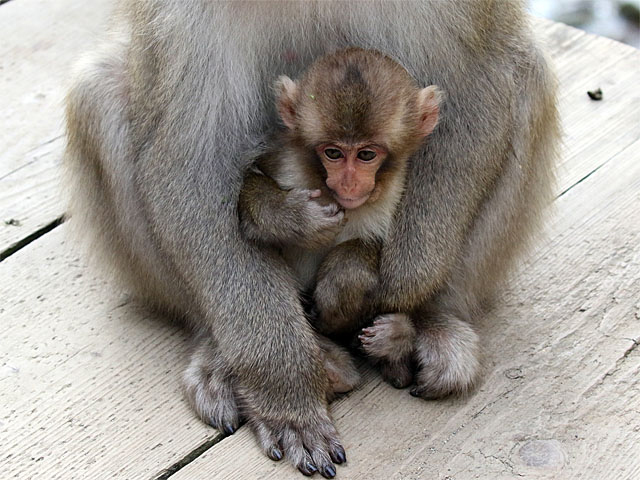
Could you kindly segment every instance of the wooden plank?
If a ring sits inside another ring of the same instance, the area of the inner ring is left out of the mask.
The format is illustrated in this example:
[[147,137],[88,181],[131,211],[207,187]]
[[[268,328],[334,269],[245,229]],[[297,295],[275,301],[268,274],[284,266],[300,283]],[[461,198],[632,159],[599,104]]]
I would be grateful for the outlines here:
[[95,274],[76,258],[77,250],[64,239],[68,226],[64,225],[0,264],[0,323],[4,326],[0,342],[0,459],[4,472],[21,479],[65,478],[154,478],[162,470],[187,455],[200,443],[216,439],[216,432],[195,418],[182,396],[178,379],[186,357],[186,336],[180,328],[162,321],[123,296],[113,284]]
[[[640,137],[640,90],[636,87],[640,81],[640,51],[632,47],[561,24],[539,19],[535,22],[537,36],[551,56],[556,69],[559,83],[559,106],[564,133],[563,148],[559,170],[558,192],[562,192],[601,166],[603,161],[622,151]],[[603,101],[593,101],[588,97],[587,91],[601,88],[604,93]]]
[[[381,383],[378,375],[368,375],[365,384],[331,408],[349,456],[349,466],[339,468],[339,477],[353,479],[412,479],[425,478],[504,479],[522,476],[536,478],[636,478],[640,477],[640,430],[636,427],[640,404],[640,304],[640,253],[640,164],[637,160],[638,141],[558,201],[559,214],[548,231],[549,241],[538,249],[536,261],[529,262],[520,280],[507,291],[503,303],[482,322],[486,376],[483,384],[471,398],[427,402],[410,397],[406,391],[397,391]],[[225,439],[173,476],[177,480],[196,478],[261,479],[300,478],[293,468],[276,464],[262,456],[250,432],[244,430]]]
[[[100,31],[110,6],[106,1],[78,3],[71,0],[56,2],[24,0],[15,3],[11,11],[4,5],[0,25],[11,34],[0,48],[0,91],[7,106],[6,127],[0,129],[0,144],[6,148],[0,155],[0,250],[4,249],[59,217],[65,211],[58,192],[60,177],[59,162],[63,146],[61,134],[61,104],[68,80],[67,74],[75,58],[94,41],[95,33]],[[640,125],[640,92],[628,85],[638,78],[631,77],[639,68],[638,51],[630,47],[545,20],[536,20],[535,25],[540,39],[546,44],[558,67],[561,90],[560,100],[566,132],[566,152],[578,156],[562,173],[559,185],[560,193],[600,166],[601,154],[615,154],[640,136],[639,128],[623,128],[629,124]],[[605,91],[605,101],[600,103],[589,101],[586,91],[600,85]],[[604,143],[592,132],[601,132],[612,140]],[[574,53],[576,45],[581,49],[580,62]],[[38,34],[34,36],[29,30],[36,27]]]
[[98,34],[102,32],[113,3],[107,0],[80,2],[73,0],[20,0],[2,5],[0,13],[0,30],[2,34],[0,45],[0,102],[2,113],[0,120],[0,251],[46,225],[64,213],[64,206],[59,197],[59,175],[61,154],[64,146],[62,117],[62,102],[68,88],[71,67],[81,53],[92,47]]
[[[592,160],[607,165],[559,199],[559,213],[522,277],[507,293],[503,305],[485,320],[486,372],[484,384],[470,399],[427,403],[385,386],[374,372],[368,372],[364,386],[332,407],[351,459],[348,467],[338,469],[341,478],[421,478],[425,477],[510,478],[519,473],[539,477],[577,473],[596,478],[626,478],[639,471],[634,448],[640,443],[631,423],[638,409],[638,354],[631,339],[638,341],[638,256],[634,253],[638,242],[638,142],[621,148],[614,139],[595,136],[584,141],[612,146],[609,152]],[[177,377],[184,363],[185,338],[178,328],[165,325],[118,294],[114,286],[77,259],[74,247],[63,240],[65,225],[0,264],[0,321],[5,329],[0,339],[0,458],[10,476],[21,478],[151,478],[205,441],[217,439],[213,431],[194,419],[179,391]],[[175,478],[301,478],[290,467],[274,464],[262,457],[245,427],[176,474]],[[563,467],[530,466],[533,452],[562,453]],[[591,114],[604,119],[612,104],[603,102]],[[575,62],[581,62],[581,41],[571,45]],[[618,65],[616,45],[609,49],[610,65]],[[632,124],[620,124],[615,135],[626,135]],[[574,153],[577,139],[567,153],[570,162],[581,160]],[[562,116],[575,105],[568,94]]]

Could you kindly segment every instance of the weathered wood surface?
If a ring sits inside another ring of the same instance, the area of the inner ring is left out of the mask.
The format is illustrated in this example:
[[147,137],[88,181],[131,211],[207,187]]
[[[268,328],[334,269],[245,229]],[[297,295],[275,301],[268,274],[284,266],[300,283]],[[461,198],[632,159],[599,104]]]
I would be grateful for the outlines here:
[[[537,26],[557,65],[561,87],[560,104],[566,136],[558,192],[562,192],[546,234],[496,309],[482,322],[486,350],[484,383],[471,398],[426,403],[385,385],[375,372],[367,370],[363,386],[331,407],[349,454],[349,465],[338,469],[339,478],[460,478],[640,478],[640,354],[637,347],[640,337],[640,92],[640,53],[633,48],[544,21]],[[108,281],[77,258],[76,248],[65,240],[66,224],[0,263],[0,321],[4,328],[0,341],[0,458],[5,478],[155,478],[182,459],[196,459],[172,476],[177,479],[212,478],[301,478],[290,466],[263,458],[247,428],[224,440],[193,417],[180,394],[178,378],[187,346],[184,334],[132,303]],[[19,104],[3,120],[25,140],[0,136],[0,208],[19,204],[27,193],[42,203],[16,212],[40,212],[49,222],[63,211],[58,200],[47,196],[47,185],[53,185],[58,171],[57,159],[47,168],[43,157],[31,164],[27,153],[60,134],[51,125],[60,119],[59,105],[31,109]],[[14,29],[4,40],[24,45],[47,26],[53,43],[52,17],[68,23],[59,34],[89,27],[83,16],[68,16],[82,7],[96,24],[107,2],[44,2],[20,0],[0,6],[0,26]],[[61,76],[75,47],[72,43],[51,47],[43,60],[28,52],[11,57],[35,70],[40,63]],[[5,197],[5,166],[14,161],[26,177]],[[31,74],[8,86],[17,98],[25,98],[37,90]],[[590,102],[585,91],[601,86],[605,94],[603,102]],[[48,4],[58,4],[37,30],[32,17],[43,16]],[[61,97],[64,81],[52,79],[51,88]],[[191,454],[201,446],[215,444],[202,455]],[[5,10],[13,5],[12,21],[6,23]],[[2,62],[0,82],[8,75]],[[0,236],[0,251],[9,238]]]
[[105,0],[82,2],[74,0],[20,0],[2,5],[0,11],[0,31],[2,35],[0,48],[0,252],[53,221],[64,213],[64,205],[60,198],[59,184],[61,155],[64,144],[62,103],[67,90],[72,66],[81,54],[90,48],[104,28],[113,2]]

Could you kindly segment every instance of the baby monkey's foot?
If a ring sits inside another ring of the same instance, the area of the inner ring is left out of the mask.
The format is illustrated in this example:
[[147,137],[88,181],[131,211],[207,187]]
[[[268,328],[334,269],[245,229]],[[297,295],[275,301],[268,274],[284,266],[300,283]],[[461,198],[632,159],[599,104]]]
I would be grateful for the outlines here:
[[221,358],[218,354],[214,345],[207,337],[202,336],[196,340],[197,345],[191,355],[189,363],[183,374],[183,385],[187,400],[200,418],[206,423],[226,434],[232,434],[240,427],[241,418],[236,400],[235,393],[230,378],[230,373]]
[[415,330],[410,318],[406,314],[396,313],[378,316],[370,327],[364,328],[358,338],[365,353],[379,365],[383,378],[393,386],[397,388],[405,388],[413,382],[412,359],[414,350]]

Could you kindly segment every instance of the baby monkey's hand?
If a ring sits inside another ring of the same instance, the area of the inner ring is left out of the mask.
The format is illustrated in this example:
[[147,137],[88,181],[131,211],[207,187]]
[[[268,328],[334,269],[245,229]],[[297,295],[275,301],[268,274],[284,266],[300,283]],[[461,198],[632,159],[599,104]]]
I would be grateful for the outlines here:
[[299,246],[309,249],[318,249],[332,246],[344,222],[344,213],[336,203],[322,201],[322,190],[293,189],[288,192],[287,203],[291,213],[295,212],[299,220],[299,224],[295,228],[300,243]]

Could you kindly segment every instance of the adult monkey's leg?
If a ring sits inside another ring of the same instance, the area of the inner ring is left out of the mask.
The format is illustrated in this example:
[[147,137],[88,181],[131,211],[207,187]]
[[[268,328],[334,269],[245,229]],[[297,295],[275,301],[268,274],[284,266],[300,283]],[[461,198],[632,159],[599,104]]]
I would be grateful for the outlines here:
[[[65,160],[74,180],[78,199],[74,215],[94,224],[94,236],[126,282],[151,303],[176,312],[204,335],[211,335],[219,357],[234,378],[233,390],[242,398],[242,413],[256,430],[265,453],[278,460],[284,453],[304,474],[319,470],[325,476],[336,475],[332,460],[340,464],[346,458],[328,413],[326,399],[327,381],[318,344],[300,306],[295,285],[283,262],[271,253],[245,244],[239,234],[236,203],[245,161],[242,153],[261,136],[264,114],[256,116],[255,111],[265,111],[266,82],[256,70],[264,67],[221,46],[220,30],[210,28],[217,23],[231,28],[222,11],[211,12],[208,3],[186,6],[180,3],[161,5],[159,12],[152,3],[135,2],[118,17],[118,29],[101,50],[84,63],[68,99],[69,144]],[[244,69],[248,78],[229,78],[228,73]],[[239,103],[230,109],[228,100]]]

